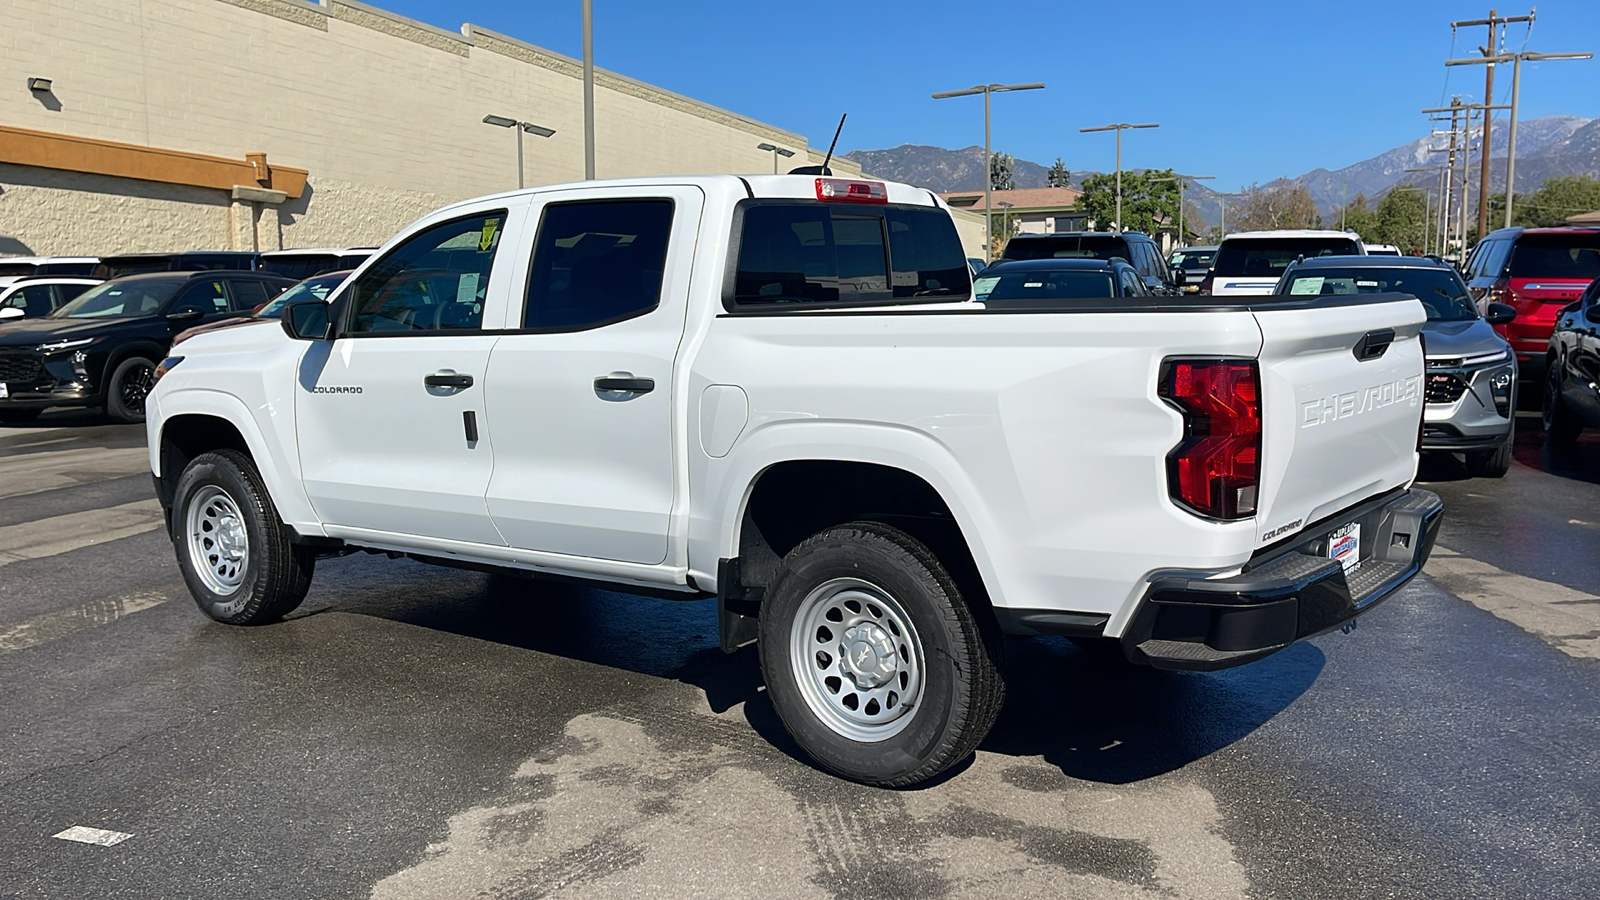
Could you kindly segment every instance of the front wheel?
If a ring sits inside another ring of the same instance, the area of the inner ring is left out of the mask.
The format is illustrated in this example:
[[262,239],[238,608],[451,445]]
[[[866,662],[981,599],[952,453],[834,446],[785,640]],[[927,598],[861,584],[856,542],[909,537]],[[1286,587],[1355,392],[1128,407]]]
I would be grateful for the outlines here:
[[179,566],[186,583],[202,611],[211,618],[227,624],[250,625],[276,621],[299,605],[309,589],[314,563],[313,554],[290,543],[287,533],[250,458],[236,451],[223,450],[201,454],[189,463],[178,480],[171,517],[171,529]]
[[131,357],[118,363],[106,384],[106,411],[111,418],[123,423],[136,423],[144,421],[146,399],[154,383],[155,363],[142,357]]
[[1469,475],[1475,477],[1502,478],[1507,474],[1511,463],[1514,431],[1507,434],[1506,438],[1496,449],[1485,451],[1474,451],[1466,454],[1466,463]]
[[1542,409],[1542,425],[1549,441],[1553,443],[1570,443],[1576,440],[1583,429],[1583,423],[1567,406],[1562,393],[1562,364],[1552,356],[1548,363]]
[[992,725],[1003,701],[1003,681],[987,650],[975,618],[954,581],[928,548],[903,531],[874,522],[854,522],[817,533],[790,552],[762,604],[760,616],[760,660],[771,700],[790,735],[817,764],[845,778],[882,787],[906,787],[928,780],[973,753]]

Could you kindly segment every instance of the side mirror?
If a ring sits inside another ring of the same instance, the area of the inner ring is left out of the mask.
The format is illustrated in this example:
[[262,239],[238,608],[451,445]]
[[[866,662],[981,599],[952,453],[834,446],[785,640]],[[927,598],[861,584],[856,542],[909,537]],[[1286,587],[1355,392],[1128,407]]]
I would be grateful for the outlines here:
[[1489,303],[1484,318],[1490,325],[1504,325],[1514,320],[1517,315],[1516,309],[1508,304],[1498,303]]
[[0,321],[6,321],[24,318],[26,314],[24,309],[17,307],[0,308]]
[[328,338],[330,321],[328,304],[323,301],[312,299],[306,299],[287,304],[280,313],[280,323],[285,333],[291,338],[297,340],[324,340]]
[[168,314],[166,317],[167,321],[175,324],[195,321],[201,319],[203,315],[202,311],[195,309],[187,309]]
[[1600,304],[1592,304],[1584,310],[1585,317],[1590,323],[1600,324]]

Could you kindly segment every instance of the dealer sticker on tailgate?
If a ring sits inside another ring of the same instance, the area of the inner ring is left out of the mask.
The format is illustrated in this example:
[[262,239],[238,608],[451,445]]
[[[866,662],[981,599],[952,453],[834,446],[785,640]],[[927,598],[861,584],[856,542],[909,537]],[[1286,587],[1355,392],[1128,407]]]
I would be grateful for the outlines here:
[[1351,523],[1331,533],[1329,537],[1328,554],[1329,558],[1339,561],[1347,574],[1359,565],[1360,523]]

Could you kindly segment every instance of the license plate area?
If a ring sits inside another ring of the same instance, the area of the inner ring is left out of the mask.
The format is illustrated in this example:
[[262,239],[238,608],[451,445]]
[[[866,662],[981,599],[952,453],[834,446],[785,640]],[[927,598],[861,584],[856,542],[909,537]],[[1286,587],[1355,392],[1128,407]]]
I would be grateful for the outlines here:
[[1335,530],[1329,534],[1327,542],[1327,554],[1328,558],[1338,561],[1347,575],[1360,565],[1361,557],[1361,523],[1352,522]]

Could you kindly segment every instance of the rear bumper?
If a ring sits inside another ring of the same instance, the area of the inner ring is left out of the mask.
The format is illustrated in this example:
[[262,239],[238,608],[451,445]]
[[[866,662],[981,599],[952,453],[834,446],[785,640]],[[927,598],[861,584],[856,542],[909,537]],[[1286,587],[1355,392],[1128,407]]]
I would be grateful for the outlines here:
[[[1125,653],[1133,661],[1167,669],[1212,670],[1231,667],[1263,658],[1295,642],[1339,627],[1381,602],[1417,574],[1429,556],[1442,518],[1443,503],[1435,493],[1411,488],[1391,493],[1315,523],[1285,544],[1260,551],[1241,574],[1225,578],[1164,578],[1152,582],[1121,639]],[[1361,524],[1360,566],[1347,574],[1340,563],[1326,556],[1329,533],[1349,523]]]

